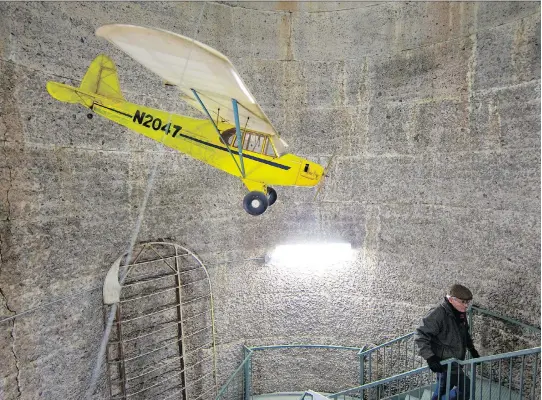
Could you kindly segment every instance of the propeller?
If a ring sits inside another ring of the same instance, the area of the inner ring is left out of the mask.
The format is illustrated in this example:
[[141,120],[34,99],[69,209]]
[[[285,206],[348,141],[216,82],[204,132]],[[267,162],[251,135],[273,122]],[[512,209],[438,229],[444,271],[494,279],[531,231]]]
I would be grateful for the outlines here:
[[334,159],[337,153],[333,153],[324,169],[322,176],[319,183],[316,187],[315,194],[313,200],[314,201],[316,200],[318,195],[324,186],[325,178],[327,177],[331,167]]

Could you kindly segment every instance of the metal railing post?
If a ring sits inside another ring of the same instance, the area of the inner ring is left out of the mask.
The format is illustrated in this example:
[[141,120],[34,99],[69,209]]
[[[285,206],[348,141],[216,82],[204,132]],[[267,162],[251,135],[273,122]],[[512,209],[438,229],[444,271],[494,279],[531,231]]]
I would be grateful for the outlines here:
[[[363,386],[364,384],[364,366],[365,362],[364,358],[365,358],[361,350],[358,354],[358,355],[360,358],[359,362],[360,364],[359,380],[360,386]],[[363,394],[363,389],[361,389],[360,394],[360,399],[363,400],[364,396],[363,398],[364,392]]]
[[250,400],[252,395],[251,392],[251,361],[252,351],[244,345],[244,354],[245,358],[249,358],[248,359],[244,366],[244,400]]
[[447,364],[446,381],[446,390],[445,392],[447,397],[445,398],[449,399],[450,395],[451,381],[451,374],[452,364],[450,363]]
[[535,397],[535,390],[537,378],[538,357],[538,354],[536,354],[535,359],[533,363],[533,379],[531,393],[531,398],[534,399]]
[[470,374],[471,372],[470,389],[470,394],[471,398],[475,399],[475,393],[476,387],[475,383],[476,379],[476,373],[475,362],[471,363]]

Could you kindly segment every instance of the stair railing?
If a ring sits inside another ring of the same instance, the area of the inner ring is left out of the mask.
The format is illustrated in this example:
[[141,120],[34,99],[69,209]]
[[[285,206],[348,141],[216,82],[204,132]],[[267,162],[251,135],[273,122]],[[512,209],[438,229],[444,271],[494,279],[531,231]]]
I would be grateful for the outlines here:
[[[449,399],[454,392],[458,400],[483,400],[487,399],[496,400],[540,400],[540,347],[523,350],[462,361],[455,359],[449,359],[440,363],[446,366],[446,379],[445,392],[437,396],[439,400]],[[334,400],[360,399],[375,400],[385,399],[390,400],[397,400],[429,398],[434,393],[436,385],[436,378],[426,365],[415,369],[326,396]],[[452,371],[461,368],[464,372],[464,379],[463,386],[468,388],[471,396],[464,392],[458,395],[457,390],[458,382],[452,382]]]
[[244,399],[246,400],[250,398],[250,392],[249,388],[251,384],[249,379],[251,375],[246,371],[250,371],[252,352],[250,349],[244,346],[244,358],[243,360],[234,372],[222,387],[218,393],[216,400],[237,400]]
[[350,347],[344,346],[299,344],[301,345],[277,345],[248,347],[244,346],[244,359],[220,390],[215,400],[250,400],[253,394],[252,389],[253,384],[252,379],[252,365],[255,352],[283,350],[306,349],[314,350],[318,349],[322,350],[343,351],[354,351],[356,355],[356,369],[359,369],[356,379],[361,383],[362,359],[360,355],[364,351],[366,347]]
[[425,365],[424,359],[417,355],[417,347],[414,342],[414,337],[415,331],[364,351],[360,353],[362,369],[361,378],[361,384],[368,383],[416,369]]
[[[361,363],[360,384],[368,383],[415,369],[426,365],[424,359],[418,355],[418,349],[414,342],[415,331],[407,334],[364,351],[360,353],[360,365]],[[521,332],[526,332],[530,334],[540,335],[541,331],[538,327],[532,326],[491,311],[483,309],[477,306],[472,306],[468,312],[468,318],[470,327],[472,333],[476,322],[475,316],[481,316],[499,320],[509,325],[521,328]]]
[[467,311],[469,324],[472,330],[475,324],[473,317],[476,315],[491,317],[500,320],[513,326],[519,327],[528,332],[540,335],[541,331],[540,327],[533,326],[503,315],[494,312],[490,310],[484,309],[476,305],[472,305]]
[[[434,376],[426,366],[425,362],[417,353],[417,347],[414,342],[415,331],[367,350],[365,345],[362,349],[337,346],[317,345],[282,345],[276,346],[244,347],[244,359],[220,390],[215,400],[249,400],[252,396],[252,356],[254,351],[290,348],[327,348],[359,350],[359,378],[360,386],[351,390],[357,389],[363,395],[364,388],[373,389],[380,393],[386,393],[388,382],[394,382],[392,386],[404,387],[416,384],[418,388],[434,384]],[[509,397],[501,397],[508,400],[517,399],[511,395],[518,391],[525,392],[525,388],[540,385],[539,375],[541,370],[538,366],[539,359],[537,354],[535,363],[527,363],[517,360],[505,361],[515,356],[506,357],[501,353],[502,360],[498,364],[494,361],[499,355],[480,358],[472,363],[479,366],[477,377],[475,370],[466,372],[483,382],[492,382],[498,378],[505,386],[510,388],[508,393]],[[525,324],[521,322],[478,307],[473,305],[469,313],[469,322],[472,330],[474,323],[473,315],[478,315],[498,319],[514,326],[520,327],[522,332],[527,331],[536,335],[540,335],[540,328]],[[464,362],[459,362],[452,360],[447,360],[442,364],[458,363],[465,366]],[[504,375],[501,368],[511,371],[509,375]],[[404,377],[404,382],[397,384],[399,377]],[[523,354],[519,351],[505,354],[516,354]],[[530,368],[533,374],[525,371]],[[480,390],[485,390],[483,384]],[[523,396],[521,400],[529,398]]]

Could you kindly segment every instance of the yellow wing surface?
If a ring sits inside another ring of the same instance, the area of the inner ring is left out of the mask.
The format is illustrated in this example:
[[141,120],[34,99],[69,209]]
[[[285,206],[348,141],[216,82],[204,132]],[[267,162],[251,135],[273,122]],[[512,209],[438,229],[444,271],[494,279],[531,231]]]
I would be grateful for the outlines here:
[[[55,82],[47,82],[47,89],[51,96],[60,101],[81,104],[98,114],[159,142],[236,176],[241,176],[235,161],[239,162],[239,156],[233,148],[233,158],[223,141],[216,131],[211,121],[178,115],[128,102],[122,96],[114,63],[106,55],[99,55],[91,64],[79,88]],[[242,150],[246,174],[249,180],[242,180],[250,190],[257,190],[265,192],[266,185],[283,185],[314,186],[320,179],[323,171],[319,165],[290,154],[278,157],[271,146],[274,137],[253,132],[252,139],[262,141],[252,151]],[[220,121],[217,126],[221,132],[230,131],[235,126]]]
[[239,104],[239,119],[243,127],[270,135],[277,135],[277,132],[263,111],[245,85],[233,65],[226,56],[206,45],[184,36],[164,30],[128,25],[114,24],[100,27],[95,34],[108,40],[134,59],[169,83],[176,85],[182,93],[181,98],[198,110],[203,111],[199,103],[193,94],[192,89],[197,91],[214,120],[218,115],[234,125],[234,116],[231,99],[235,99]]

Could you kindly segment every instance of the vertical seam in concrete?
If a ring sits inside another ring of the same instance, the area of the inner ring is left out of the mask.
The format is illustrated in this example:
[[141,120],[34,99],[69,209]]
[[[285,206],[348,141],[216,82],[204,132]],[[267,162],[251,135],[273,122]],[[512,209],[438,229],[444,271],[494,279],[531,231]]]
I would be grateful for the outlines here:
[[501,117],[499,111],[498,102],[498,98],[495,94],[495,97],[489,100],[488,104],[488,108],[489,128],[491,131],[495,130],[495,136],[496,146],[498,150],[502,149],[501,121]]
[[465,24],[464,22],[466,17],[465,12],[464,2],[459,2],[459,13],[458,17],[460,26],[459,28],[460,36],[464,36],[464,34],[469,32],[468,31],[468,22],[467,22],[466,33],[465,31]]
[[[3,226],[0,230],[0,268],[3,264],[4,260],[3,250],[5,230],[6,231],[4,224],[8,227],[11,217],[10,190],[11,191],[13,185],[12,168],[8,161],[6,166],[8,173],[8,182],[7,187],[5,190],[6,214],[6,218],[1,221]],[[6,148],[8,140],[8,132],[9,128],[8,124],[4,124],[5,126],[5,130],[4,135],[1,139],[2,147],[1,149],[4,160],[8,160],[8,152]],[[7,102],[7,96],[3,98],[3,102]],[[6,65],[6,68],[11,68],[11,66]],[[12,72],[11,70],[8,72]],[[11,76],[14,74],[10,74]],[[7,299],[6,304],[7,306]],[[0,270],[1,273],[1,267]]]
[[499,102],[498,97],[495,97],[495,113],[497,118],[498,134],[497,133],[499,144],[499,148],[502,148],[503,141],[502,132],[502,127],[501,118],[499,110]]
[[400,49],[402,48],[402,44],[400,41],[403,31],[403,23],[402,23],[404,16],[404,7],[400,7],[394,4],[393,7],[399,7],[398,16],[397,20],[395,21],[394,38],[395,46],[396,46],[395,50]]
[[[365,135],[363,142],[362,151],[363,156],[367,156],[368,152],[369,128],[370,111],[371,107],[371,98],[372,100],[371,90],[370,77],[368,65],[368,58],[369,57],[365,56],[364,65],[363,64],[364,86],[365,92],[364,96],[367,101],[366,101],[365,123],[366,130]],[[361,109],[363,103],[363,99],[360,90],[358,93],[359,102],[358,104]]]
[[346,90],[347,84],[347,80],[346,63],[344,59],[343,60],[339,60],[338,65],[339,66],[340,66],[342,62],[342,74],[341,89],[342,99],[340,99],[340,106],[343,107],[347,107],[347,95]]
[[[15,320],[14,318],[11,333],[12,342],[11,349],[15,362],[15,367],[17,371],[16,379],[17,389],[18,394],[17,395],[17,399],[21,397],[22,393],[21,391],[20,380],[20,375],[21,373],[19,365],[19,361],[15,351]],[[6,302],[6,306],[7,308],[7,304]]]
[[[372,290],[372,286],[374,281],[375,273],[374,271],[376,267],[378,254],[379,254],[379,239],[381,231],[381,212],[380,205],[377,204],[373,207],[369,206],[366,220],[365,221],[365,238],[363,246],[363,261],[367,267],[366,269],[369,288]],[[372,254],[372,257],[368,257],[369,250]]]
[[[474,33],[469,36],[472,42],[471,54],[468,61],[467,80],[468,111],[469,115],[468,117],[470,121],[473,111],[473,99],[474,95],[473,88],[474,78],[476,69],[477,35],[477,21],[478,3],[475,3],[474,8]],[[469,131],[470,129],[470,123],[469,125]]]
[[451,31],[452,30],[454,26],[453,21],[453,10],[450,3],[448,3],[448,27]]
[[8,61],[10,60],[15,61],[12,58],[13,50],[12,52],[13,45],[12,34],[12,30],[13,18],[11,8],[9,3],[8,5],[8,19],[7,17],[8,23],[8,33],[7,31],[8,42],[6,48],[6,54],[4,59]]
[[418,114],[419,114],[419,105],[415,103],[412,104],[405,107],[405,111],[407,115],[407,118],[405,124],[405,134],[407,142],[409,149],[414,149],[414,143],[416,136],[415,128]]
[[[19,361],[15,351],[15,319],[13,319],[12,325],[10,333],[11,341],[11,351],[13,355],[15,363],[15,367],[17,371],[16,378],[15,376],[17,387],[17,399],[21,397],[20,376]],[[8,302],[7,298],[0,287],[0,295],[3,299],[7,310],[13,315],[17,313],[10,308]]]
[[514,73],[513,75],[514,83],[520,82],[524,79],[522,71],[521,54],[521,47],[525,45],[525,18],[519,19],[519,27],[515,32],[513,36],[513,42],[511,52],[511,62]]
[[[0,233],[0,273],[2,272],[1,268],[4,264],[4,256],[3,251],[6,233],[10,220],[10,211],[11,207],[9,197],[13,182],[12,173],[12,169],[8,160],[6,166],[8,173],[8,180],[7,187],[2,186],[2,202],[5,196],[6,213],[6,217],[2,219]],[[17,372],[16,377],[16,381],[18,392],[17,398],[21,398],[21,392],[19,384],[20,370],[19,371],[18,361],[15,350],[15,321],[14,319],[10,330],[11,344],[10,348],[14,358],[14,361]],[[5,160],[7,158],[8,153],[7,149],[9,125],[2,117],[2,123],[5,127],[5,131],[1,141],[1,153]],[[14,74],[13,71],[16,68],[8,61],[5,65],[6,71],[3,71],[7,81],[12,79]],[[6,110],[6,104],[9,104],[12,99],[12,95],[9,91],[9,85],[12,83],[2,82],[8,85],[8,92],[3,95],[0,103]],[[0,286],[0,296],[4,303],[6,308],[11,315],[16,314],[10,307],[7,298]],[[11,43],[11,22],[8,35]],[[9,111],[4,115],[9,115]]]
[[12,316],[16,312],[9,307],[7,297],[5,295],[3,291],[0,286],[0,296],[3,298],[6,305],[7,310],[11,313],[12,313]]
[[287,47],[286,52],[287,50],[286,59],[288,60],[292,60],[294,59],[293,54],[292,37],[293,23],[293,17],[292,19],[293,13],[289,11],[286,16],[288,22],[289,32],[287,42]]
[[[9,227],[10,215],[11,206],[10,203],[9,196],[13,181],[12,176],[12,168],[9,166],[7,166],[9,178],[9,182],[6,191],[6,219],[2,222],[6,222]],[[3,265],[3,241],[4,229],[0,229],[0,266]],[[5,141],[4,139],[2,150],[5,160],[7,157],[5,146]],[[1,267],[0,270],[1,273]]]

